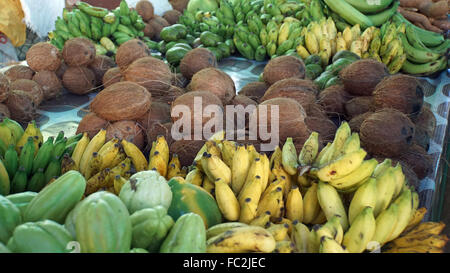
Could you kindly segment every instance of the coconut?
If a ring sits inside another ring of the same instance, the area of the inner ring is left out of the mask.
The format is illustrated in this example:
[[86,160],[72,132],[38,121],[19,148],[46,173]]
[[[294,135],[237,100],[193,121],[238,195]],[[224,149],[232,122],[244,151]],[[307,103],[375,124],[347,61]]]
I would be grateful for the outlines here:
[[55,72],[59,79],[62,79],[63,76],[68,67],[67,64],[66,64],[62,61],[60,66],[59,67]]
[[103,77],[106,72],[110,69],[115,67],[117,65],[116,64],[112,58],[104,55],[97,55],[94,60],[89,66],[89,67],[94,73],[96,80],[96,86],[100,85],[102,82]]
[[[416,189],[418,189],[420,184],[420,181],[416,174],[411,168],[409,165],[402,161],[398,159],[392,158],[390,158],[392,162],[392,167],[394,167],[398,165],[396,164],[400,164],[402,171],[405,176],[406,182],[407,185],[412,186]],[[387,157],[376,155],[375,155],[371,158],[375,158],[378,162],[378,163],[382,163],[386,158]]]
[[[159,122],[154,122],[147,130],[147,143],[153,143],[153,141],[156,141],[158,136],[164,136],[165,139],[169,146],[174,142],[171,135],[171,128],[172,124],[171,122],[165,123],[163,124]],[[149,145],[148,145],[146,146],[151,146]]]
[[308,128],[312,131],[319,133],[319,140],[320,138],[322,144],[326,144],[328,142],[332,142],[334,139],[335,134],[337,130],[337,127],[334,122],[327,118],[321,118],[311,117],[307,116],[305,119],[305,122]]
[[153,18],[154,14],[154,8],[151,2],[147,0],[140,0],[136,5],[136,9],[137,13],[141,16],[144,21],[147,21]]
[[127,69],[123,71],[124,80],[134,82],[139,84],[144,87],[153,94],[155,92],[162,92],[170,89],[172,76],[169,66],[161,60],[153,57],[144,57],[139,59],[138,59],[129,65]]
[[171,25],[176,24],[178,21],[180,16],[182,15],[181,12],[180,12],[176,10],[169,10],[164,13],[162,17]]
[[343,85],[333,85],[320,92],[318,98],[318,102],[323,108],[328,115],[333,116],[345,116],[346,112],[345,111],[345,105],[347,101],[352,97],[347,93]]
[[154,35],[155,35],[155,31],[153,27],[149,23],[145,23],[145,27],[143,31],[144,32],[144,36],[149,37],[147,38],[153,39]]
[[11,116],[10,112],[8,108],[5,104],[1,103],[0,104],[0,118],[4,118],[5,117],[10,118]]
[[406,163],[416,174],[419,179],[423,179],[431,173],[433,169],[433,162],[431,156],[427,154],[427,152],[421,146],[417,145],[412,145],[410,148],[402,152],[398,157],[398,159]]
[[307,111],[311,104],[315,104],[316,100],[316,96],[317,90],[315,84],[310,80],[290,78],[278,81],[269,87],[264,95],[260,100],[260,102],[279,97],[291,98],[295,100]]
[[420,146],[421,147],[426,151],[428,151],[430,147],[430,141],[432,137],[432,136],[428,135],[430,134],[422,128],[416,126],[416,128],[413,140],[413,143]]
[[35,72],[28,66],[24,65],[15,65],[11,67],[4,73],[10,80],[10,81],[14,81],[20,79],[26,79],[30,80],[32,79]]
[[25,123],[29,122],[37,117],[36,108],[33,98],[31,94],[22,90],[13,90],[9,92],[8,98],[5,104],[8,108],[10,112],[10,118],[18,122]]
[[77,129],[76,134],[83,133],[87,133],[89,138],[92,139],[97,133],[101,129],[106,129],[108,122],[107,120],[101,118],[94,113],[90,112],[83,117],[80,122]]
[[102,79],[103,86],[106,88],[107,87],[113,84],[121,81],[122,75],[119,67],[113,67],[115,68],[111,68],[106,71]]
[[164,103],[169,105],[172,104],[175,99],[184,94],[185,94],[184,90],[176,86],[171,85],[168,90],[164,91],[154,90],[152,93],[152,99],[159,102]]
[[268,88],[268,87],[265,82],[253,82],[246,84],[238,93],[239,95],[243,95],[257,102],[261,101],[260,100],[264,95]]
[[69,40],[65,42],[64,47],[62,52],[64,61],[68,66],[86,66],[90,64],[94,61],[96,54],[96,50],[94,45],[92,41],[86,38],[78,37]]
[[178,12],[182,12],[186,9],[189,2],[189,0],[169,0],[169,3],[172,5],[173,9],[180,11]]
[[305,79],[305,66],[304,62],[300,59],[292,56],[281,56],[270,60],[264,69],[263,74],[263,78],[267,85],[271,85],[280,80],[289,78],[294,77],[292,78]]
[[187,85],[189,81],[180,73],[175,73],[177,74],[172,74],[171,84],[174,86],[178,87],[182,89],[184,89]]
[[351,99],[345,103],[345,112],[347,116],[348,119],[352,119],[352,118],[365,113],[368,112],[373,111],[375,110],[373,104],[373,97],[371,96],[363,96],[359,97],[355,97]]
[[166,123],[171,121],[170,112],[170,105],[156,101],[152,101],[151,105],[150,110],[141,117],[137,119],[138,123],[144,128],[147,129],[151,127],[153,123],[158,122],[162,124],[162,123]]
[[121,140],[124,139],[135,144],[138,148],[142,150],[145,145],[145,139],[144,132],[140,125],[136,121],[125,120],[121,121],[110,123],[106,129],[106,142],[113,138],[117,138]]
[[5,101],[7,99],[8,93],[10,89],[10,82],[8,78],[2,73],[0,71],[0,103]]
[[230,76],[224,72],[218,69],[213,67],[209,67],[201,70],[194,74],[190,83],[190,89],[193,91],[208,91],[218,96],[222,100],[223,105],[227,105],[232,99],[235,95],[236,91],[234,82]]
[[100,92],[92,101],[90,105],[90,109],[102,118],[109,121],[128,120],[136,120],[150,110],[151,102],[151,94],[143,87],[135,83],[127,81],[116,83],[109,86]]
[[36,71],[47,70],[54,71],[58,69],[61,63],[61,54],[57,47],[49,43],[45,42],[40,42],[35,44],[27,51],[26,56],[26,60],[28,65],[32,70]]
[[359,133],[361,125],[366,118],[370,116],[374,112],[367,112],[362,114],[361,114],[354,117],[348,122],[349,126],[350,127],[352,132],[356,132]]
[[436,128],[437,124],[436,118],[433,112],[427,107],[422,107],[422,109],[421,113],[414,118],[412,118],[412,119],[416,126],[416,129],[420,129],[426,132],[429,136],[433,136]]
[[119,46],[117,50],[115,59],[117,64],[122,72],[126,70],[129,65],[139,58],[146,57],[150,55],[150,50],[145,43],[138,39],[132,39]]
[[177,140],[179,141],[174,141],[170,146],[169,151],[170,149],[171,154],[177,154],[180,161],[181,166],[191,166],[193,163],[196,156],[198,152],[203,146],[205,142],[206,141],[200,140]]
[[386,108],[386,109],[379,110],[366,118],[361,125],[360,130],[360,136],[362,147],[366,149],[369,153],[386,156],[387,157],[394,157],[398,156],[410,147],[414,136],[415,126],[413,122],[403,113],[395,109]]
[[161,40],[160,35],[161,30],[166,27],[170,26],[170,24],[162,17],[157,15],[153,15],[155,16],[150,20],[148,22],[151,26],[154,31],[154,36],[155,40]]
[[329,119],[329,118],[323,107],[319,104],[315,103],[316,104],[311,104],[308,109],[305,109],[306,113],[308,117],[312,117],[324,119]]
[[91,92],[95,90],[95,86],[96,82],[95,75],[92,70],[86,67],[68,67],[63,76],[62,81],[63,86],[71,93],[79,95],[83,95]]
[[55,98],[61,95],[62,89],[62,85],[61,81],[58,77],[55,72],[43,70],[38,72],[34,75],[33,80],[34,81],[40,85],[43,91],[44,95],[44,100],[47,100]]
[[345,87],[346,91],[353,95],[364,96],[370,96],[374,90],[377,84],[385,77],[389,75],[389,72],[385,64],[372,59],[363,59],[354,62],[346,67],[341,71],[339,75]]
[[[236,108],[233,109],[240,112],[235,113],[235,111],[228,113],[226,110],[225,115],[225,125],[226,127],[228,123],[226,123],[229,118],[232,124],[234,124],[234,128],[241,129],[245,129],[243,128],[237,128],[240,127],[242,123],[246,128],[248,128],[249,122],[249,116],[253,111],[254,108],[256,108],[257,104],[256,102],[245,96],[241,95],[236,95],[233,99],[229,104],[230,105],[239,106],[237,105],[242,106],[242,109],[234,107]],[[244,110],[248,109],[249,113],[243,113],[239,111],[246,111]],[[253,108],[247,107],[251,105],[254,106]]]
[[411,117],[417,116],[420,112],[423,104],[424,94],[423,89],[418,79],[412,76],[402,74],[398,74],[387,77],[377,85],[373,94],[374,98],[374,105],[376,109],[387,108],[394,108],[402,112]]
[[191,50],[184,56],[180,62],[180,71],[186,79],[190,80],[193,76],[195,74],[201,70],[205,68],[212,67],[218,67],[216,56],[209,50],[205,48],[196,48]]
[[20,79],[15,81],[11,82],[10,86],[10,90],[21,90],[26,92],[30,94],[32,97],[37,108],[38,105],[39,106],[44,99],[44,92],[40,85],[36,82],[32,80],[24,79]]

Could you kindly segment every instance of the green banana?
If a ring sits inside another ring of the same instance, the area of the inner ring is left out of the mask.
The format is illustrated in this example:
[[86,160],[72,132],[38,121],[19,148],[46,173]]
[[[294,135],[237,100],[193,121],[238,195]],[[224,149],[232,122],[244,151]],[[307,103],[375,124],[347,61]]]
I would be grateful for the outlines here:
[[53,137],[49,137],[43,144],[38,151],[33,161],[32,172],[33,173],[34,173],[40,168],[41,168],[45,169],[51,157],[54,145],[53,143],[54,139]]
[[126,1],[124,0],[122,0],[120,3],[119,7],[120,15],[123,16],[129,16],[130,14],[130,10],[128,5]]
[[434,73],[443,69],[448,66],[447,65],[447,60],[445,56],[442,56],[442,57],[435,61],[423,64],[415,64],[411,62],[408,60],[405,61],[402,67],[402,71],[409,74],[426,76]]
[[[394,1],[390,8],[387,9],[383,11],[373,15],[367,15],[367,16],[374,26],[378,26],[377,27],[382,25],[386,22],[397,12],[397,8],[399,7],[400,3],[399,1]],[[391,1],[393,0],[389,0]]]
[[61,158],[66,148],[66,145],[67,139],[65,136],[63,139],[59,141],[55,141],[55,142],[51,155],[51,157],[54,157]]
[[34,156],[35,149],[34,142],[32,137],[29,137],[26,142],[21,151],[19,158],[19,165],[24,168],[25,174],[30,175],[31,174]]
[[18,170],[15,174],[14,177],[11,182],[11,193],[18,193],[22,192],[26,190],[27,182],[27,174],[24,166],[20,166]]
[[18,163],[19,159],[14,144],[10,144],[7,149],[4,156],[4,160],[3,162],[6,169],[8,173],[10,179],[12,179],[17,171],[18,167]]
[[385,10],[393,1],[394,0],[382,0],[376,1],[356,0],[344,0],[348,3],[363,13],[379,13]]
[[39,192],[45,185],[46,183],[45,179],[44,170],[43,168],[39,168],[33,175],[29,181],[28,182],[27,187],[27,191]]
[[369,27],[373,26],[373,22],[366,16],[344,0],[323,0],[326,4],[331,10],[339,15],[349,23],[353,25],[359,24],[362,29],[365,29]]
[[445,40],[444,36],[440,34],[430,31],[421,28],[416,26],[409,21],[405,18],[398,12],[393,16],[393,23],[394,21],[397,25],[403,23],[404,23],[409,26],[410,26],[416,30],[417,34],[424,45],[431,47],[433,47],[441,45]]
[[60,176],[61,172],[61,162],[59,158],[57,157],[52,157],[44,173],[45,179],[45,184],[46,184],[53,178]]

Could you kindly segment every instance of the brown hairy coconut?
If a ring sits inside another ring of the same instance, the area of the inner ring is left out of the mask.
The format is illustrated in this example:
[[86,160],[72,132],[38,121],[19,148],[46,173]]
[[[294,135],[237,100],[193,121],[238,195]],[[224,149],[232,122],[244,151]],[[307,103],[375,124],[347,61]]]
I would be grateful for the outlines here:
[[174,141],[170,146],[169,151],[170,149],[171,154],[177,154],[179,158],[182,167],[183,166],[191,166],[198,152],[202,147],[204,145],[205,141],[201,140],[177,140],[179,141]]
[[[274,99],[267,100],[258,105],[257,109],[250,115],[250,125],[257,120],[258,132],[272,132],[272,123],[278,123],[279,131],[279,142],[284,143],[287,137],[298,137],[302,138],[306,135],[309,135],[309,130],[306,125],[304,120],[306,116],[306,112],[298,102],[293,99],[287,98],[272,98]],[[278,118],[272,121],[272,111],[277,110],[278,107]]]
[[307,116],[312,117],[324,119],[329,119],[329,118],[323,107],[320,104],[316,103],[315,104],[311,104],[308,108],[309,109],[305,109]]
[[169,2],[175,10],[179,10],[177,11],[182,12],[186,9],[189,2],[189,0],[169,0]]
[[346,91],[353,95],[362,96],[370,96],[378,83],[385,77],[389,75],[389,72],[385,64],[384,64],[372,59],[363,59],[354,62],[343,69],[339,74],[340,77],[345,87]]
[[63,76],[68,67],[66,63],[62,61],[60,66],[59,67],[55,72],[59,79],[62,79]]
[[96,50],[94,45],[92,41],[86,38],[78,37],[69,40],[65,42],[64,47],[62,52],[64,61],[68,66],[86,66],[90,64],[94,61],[96,54]]
[[176,10],[169,10],[164,13],[162,17],[171,25],[176,24],[178,21],[180,16],[182,15],[181,12],[180,12]]
[[0,72],[0,103],[5,101],[7,99],[8,93],[10,89],[10,81],[4,74]]
[[161,60],[153,57],[144,57],[136,60],[129,65],[127,69],[123,71],[124,80],[134,82],[139,84],[144,87],[153,94],[155,92],[161,92],[170,89],[172,76],[169,66]]
[[260,100],[260,102],[279,97],[291,98],[295,100],[308,112],[310,105],[315,104],[317,91],[316,86],[312,81],[304,79],[291,78],[287,78],[276,82],[268,88],[264,95]]
[[144,128],[147,129],[151,127],[153,123],[157,122],[162,123],[166,123],[171,121],[170,112],[171,108],[168,104],[155,101],[152,101],[151,105],[150,110],[141,117],[137,119],[138,123]]
[[34,81],[40,85],[43,91],[44,95],[44,100],[47,100],[52,99],[57,97],[61,94],[62,90],[62,85],[61,81],[58,77],[55,72],[43,70],[38,72],[34,75],[33,80]]
[[257,102],[261,101],[260,100],[264,95],[268,88],[268,87],[265,82],[253,82],[246,84],[238,93],[239,95],[243,95]]
[[107,87],[113,84],[121,81],[122,75],[119,67],[113,67],[115,68],[111,68],[106,71],[102,79],[103,86],[106,88]]
[[336,124],[334,122],[327,118],[319,118],[307,116],[305,119],[305,122],[308,128],[312,131],[319,133],[319,140],[320,138],[322,144],[324,145],[329,142],[332,142],[334,138],[337,128]]
[[149,23],[145,23],[145,27],[143,31],[145,36],[151,39],[153,39],[154,35],[155,35],[155,31],[153,27]]
[[433,136],[436,128],[437,124],[436,118],[433,112],[427,107],[423,107],[421,113],[416,117],[412,119],[413,121],[416,125],[416,129],[420,128],[427,132],[430,136]]
[[345,113],[348,119],[352,119],[352,118],[365,113],[368,112],[373,111],[375,110],[373,104],[373,97],[371,96],[361,96],[359,97],[355,97],[351,99],[345,103]]
[[420,146],[421,147],[426,151],[428,151],[430,147],[430,141],[432,137],[422,128],[418,128],[416,124],[416,128],[414,136],[413,143]]
[[136,5],[136,9],[137,13],[141,16],[144,21],[147,21],[153,18],[154,14],[154,8],[151,2],[147,0],[140,0]]
[[154,36],[155,40],[161,40],[160,35],[161,30],[165,27],[170,26],[170,24],[162,17],[157,15],[153,15],[155,16],[150,20],[148,22],[151,26],[154,31]]
[[361,114],[354,117],[348,122],[349,126],[350,127],[352,132],[356,132],[359,133],[361,125],[366,118],[370,116],[374,112],[367,112],[362,114]]
[[124,120],[110,123],[106,129],[106,142],[115,137],[121,140],[124,139],[135,144],[138,148],[142,150],[145,145],[145,139],[144,132],[140,125],[137,122],[128,120]]
[[35,72],[29,66],[23,65],[15,65],[11,67],[4,73],[10,80],[10,81],[14,81],[20,79],[26,79],[30,80],[32,79]]
[[333,85],[320,92],[318,99],[318,103],[323,106],[326,113],[331,116],[345,116],[346,113],[345,108],[345,104],[351,99],[351,95],[347,93],[343,85]]
[[90,69],[86,67],[68,67],[63,76],[62,81],[63,86],[71,93],[79,95],[83,95],[91,92],[95,90],[96,81],[94,72]]
[[135,83],[127,81],[123,81],[109,86],[100,92],[92,101],[90,105],[90,109],[102,118],[109,121],[128,120],[136,120],[150,110],[151,102],[151,94],[143,87]]
[[100,55],[96,56],[93,62],[88,66],[94,73],[96,80],[96,86],[100,85],[102,82],[103,77],[106,72],[110,69],[116,67],[116,64],[112,58],[104,55]]
[[152,99],[159,102],[164,103],[168,105],[172,104],[175,99],[184,94],[185,94],[184,90],[176,86],[171,85],[169,89],[165,91],[161,91],[157,90],[151,92],[152,94]]
[[49,43],[45,42],[40,42],[35,44],[27,51],[26,56],[26,60],[28,65],[31,69],[35,71],[46,70],[54,71],[58,69],[61,63],[61,54],[57,47]]
[[[149,144],[156,140],[158,136],[164,136],[169,146],[174,142],[174,141],[171,136],[171,129],[172,123],[170,122],[165,123],[155,122],[148,128],[147,129],[147,143]],[[146,145],[149,146],[151,145]]]
[[406,115],[395,109],[387,108],[385,109],[379,110],[366,118],[361,125],[360,130],[360,135],[362,147],[366,149],[369,153],[386,156],[387,157],[397,157],[411,146],[415,130],[415,125]]
[[172,74],[171,84],[174,86],[178,87],[182,89],[184,89],[188,83],[188,80],[180,73],[175,73],[177,74]]
[[8,98],[5,104],[8,108],[10,112],[10,118],[18,122],[26,123],[36,118],[37,117],[36,108],[37,107],[34,102],[32,95],[30,93],[20,90],[11,90],[9,94]]
[[417,145],[413,145],[407,150],[403,151],[398,157],[398,159],[406,163],[416,174],[419,179],[423,179],[431,173],[433,169],[433,162],[431,157],[421,146]]
[[132,39],[120,45],[117,51],[115,59],[118,66],[122,72],[126,70],[129,65],[139,58],[146,57],[150,55],[150,50],[145,43],[137,39]]
[[263,78],[267,85],[271,85],[280,80],[293,77],[293,78],[304,79],[305,77],[305,66],[304,62],[300,59],[292,56],[281,56],[270,60],[264,69],[263,74]]
[[97,133],[101,129],[105,129],[108,125],[108,121],[99,117],[95,113],[91,112],[90,112],[83,117],[79,124],[77,129],[76,134],[83,133],[87,133],[89,138],[92,139]]
[[180,71],[185,78],[189,80],[199,71],[205,68],[212,67],[217,67],[217,60],[214,54],[209,50],[205,48],[196,48],[191,50],[184,56],[180,62]]
[[257,105],[257,102],[256,102],[248,97],[243,95],[237,95],[231,100],[230,105],[242,105],[245,107],[249,105]]
[[374,104],[376,109],[387,108],[394,108],[402,112],[411,117],[417,116],[420,112],[423,104],[424,94],[423,89],[418,79],[412,76],[401,74],[397,74],[385,78],[377,85],[373,93],[374,99]]
[[4,118],[5,117],[10,118],[11,116],[10,112],[8,108],[5,104],[1,103],[0,104],[0,118]]
[[193,91],[201,91],[205,90],[210,92],[214,94],[220,98],[223,105],[227,105],[232,99],[235,95],[236,91],[234,82],[230,76],[217,68],[213,67],[210,67],[203,69],[194,74],[190,83],[190,89]]
[[30,94],[31,95],[36,106],[36,107],[39,106],[44,99],[44,92],[40,85],[36,82],[32,80],[24,79],[20,79],[15,81],[11,82],[10,86],[10,90],[21,90],[26,92]]

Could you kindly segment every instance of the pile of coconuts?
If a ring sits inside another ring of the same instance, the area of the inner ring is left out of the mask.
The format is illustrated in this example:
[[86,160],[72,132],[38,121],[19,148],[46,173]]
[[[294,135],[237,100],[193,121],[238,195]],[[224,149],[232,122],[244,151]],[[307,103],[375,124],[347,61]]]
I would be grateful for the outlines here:
[[341,84],[331,86],[321,91],[318,97],[320,103],[330,117],[348,121],[352,131],[359,132],[362,147],[373,157],[380,161],[391,157],[393,164],[401,163],[411,185],[418,187],[419,181],[431,173],[433,166],[432,160],[427,153],[430,141],[436,127],[436,119],[433,113],[424,103],[424,90],[419,79],[408,75],[400,74],[390,75],[384,64],[371,59],[363,59],[349,65],[340,72]]

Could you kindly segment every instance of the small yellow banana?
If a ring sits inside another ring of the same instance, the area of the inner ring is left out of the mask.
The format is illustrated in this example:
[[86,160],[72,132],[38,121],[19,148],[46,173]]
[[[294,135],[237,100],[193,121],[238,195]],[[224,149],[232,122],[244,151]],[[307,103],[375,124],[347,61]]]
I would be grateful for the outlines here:
[[233,164],[232,165],[233,161],[234,154],[236,150],[236,143],[232,141],[224,140],[221,144],[221,150],[222,160],[226,163],[229,168],[232,168]]
[[324,212],[328,220],[332,218],[332,217],[336,215],[340,216],[340,222],[343,229],[347,230],[349,226],[348,220],[347,213],[340,196],[334,187],[322,181],[319,181],[317,191],[317,196],[320,206]]
[[356,190],[355,194],[354,194],[348,210],[349,223],[351,224],[356,217],[365,207],[369,206],[374,208],[377,202],[377,183],[376,179],[370,178]]
[[311,32],[307,32],[305,38],[305,43],[307,51],[311,54],[318,54],[319,52],[319,43],[315,35]]
[[127,179],[119,175],[116,175],[114,179],[114,190],[116,195],[119,195],[123,185],[127,182]]
[[271,215],[270,211],[266,211],[266,212],[259,215],[250,222],[249,225],[256,226],[264,227],[264,228],[270,223],[270,219]]
[[303,200],[303,206],[304,210],[303,215],[303,223],[308,224],[312,222],[318,215],[321,209],[320,210],[320,205],[318,199],[317,191],[318,185],[317,183],[313,183],[306,193]]
[[167,168],[167,172],[166,179],[169,180],[173,177],[179,176],[179,175],[181,171],[181,165],[177,154],[173,154],[171,160],[168,165]]
[[292,240],[296,246],[297,251],[300,253],[307,253],[308,251],[308,242],[310,234],[310,231],[308,227],[302,223],[298,221],[294,221],[293,224],[293,229],[291,237]]
[[373,208],[367,207],[360,212],[360,213],[354,220],[352,224],[348,230],[344,235],[342,243],[350,253],[361,253],[367,249],[369,243],[372,239],[376,229],[376,221],[373,212]]
[[320,238],[320,244],[319,253],[348,253],[348,251],[341,246],[337,241],[332,238],[325,236],[324,236]]
[[237,194],[240,192],[245,182],[247,173],[248,173],[250,166],[249,158],[250,156],[245,146],[243,145],[238,145],[235,152],[233,156],[232,167],[231,166],[232,176],[231,183],[234,193]]
[[349,174],[358,168],[362,163],[367,153],[364,149],[360,149],[357,151],[352,153],[346,154],[338,158],[334,161],[327,165],[321,168],[317,172],[317,176],[320,180],[325,181],[329,181],[338,179],[343,177]]
[[272,235],[276,241],[281,241],[285,240],[288,236],[288,232],[289,226],[288,224],[275,224],[271,223],[269,227],[266,228],[267,232],[268,230]]
[[206,167],[202,164],[204,168],[205,174],[208,176],[211,181],[215,181],[220,178],[221,179],[228,184],[231,184],[231,171],[230,169],[218,156],[210,154],[207,154],[205,158],[206,163]]
[[78,168],[80,165],[81,159],[84,152],[86,148],[90,141],[90,140],[87,133],[83,133],[83,135],[76,145],[72,154],[72,158]]
[[185,179],[187,183],[190,183],[199,186],[201,186],[203,181],[203,173],[199,170],[196,168],[192,169],[187,175]]
[[272,235],[268,231],[261,227],[255,226],[249,226],[245,227],[239,227],[231,229],[207,240],[207,253],[233,253],[256,252],[270,253],[276,248],[276,242]]
[[167,175],[168,166],[167,165],[164,159],[164,156],[157,150],[156,150],[151,157],[148,165],[148,169],[151,170],[156,170],[161,176],[166,177]]
[[222,233],[234,228],[241,227],[245,227],[249,225],[243,223],[237,222],[225,222],[227,223],[223,223],[215,225],[207,229],[206,234],[206,238],[209,239]]
[[301,222],[303,221],[303,199],[298,187],[294,186],[289,192],[286,202],[286,217],[292,221],[297,220]]
[[203,179],[202,188],[213,196],[215,195],[215,186],[214,182],[213,182],[205,175]]
[[138,147],[133,143],[123,139],[121,142],[123,148],[127,156],[130,157],[133,164],[137,172],[143,171],[147,169],[148,165],[147,159],[145,157]]
[[282,148],[282,164],[285,171],[290,175],[295,175],[297,172],[297,168],[299,165],[297,161],[297,154],[295,146],[291,137],[288,137],[285,142]]
[[88,165],[90,162],[94,152],[98,152],[103,145],[104,145],[106,138],[106,131],[105,129],[101,129],[90,141],[85,150],[81,158],[80,164],[79,167],[81,173],[85,175],[88,167]]
[[281,241],[277,241],[275,251],[274,249],[273,253],[294,253],[296,252],[295,245],[292,241],[288,240],[285,240]]
[[345,176],[341,178],[337,179],[330,180],[329,183],[337,189],[341,191],[347,191],[352,188],[361,184],[370,177],[377,164],[376,159],[372,159],[368,160],[365,160],[356,170]]
[[237,199],[232,190],[226,182],[219,178],[219,179],[215,181],[215,197],[217,201],[218,206],[221,212],[225,219],[229,221],[238,221],[240,214],[240,205]]
[[[388,208],[380,213],[376,219],[376,227],[374,235],[372,241],[378,242],[379,246],[383,246],[386,242],[388,237],[394,229],[397,222],[398,214],[398,204],[391,204]],[[376,249],[368,249],[373,251]]]
[[346,48],[349,49],[353,41],[353,35],[350,27],[347,27],[343,30],[342,35],[342,36],[346,44]]

